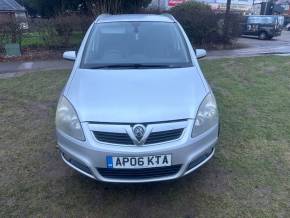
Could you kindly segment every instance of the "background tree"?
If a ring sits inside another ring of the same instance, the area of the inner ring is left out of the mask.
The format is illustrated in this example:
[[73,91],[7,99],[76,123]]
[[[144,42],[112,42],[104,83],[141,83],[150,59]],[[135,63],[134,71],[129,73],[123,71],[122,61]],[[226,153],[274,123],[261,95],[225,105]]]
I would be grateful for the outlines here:
[[151,1],[152,0],[85,0],[86,6],[90,9],[92,14],[96,15],[102,13],[109,13],[113,14],[122,13],[134,13],[138,12],[141,8],[144,8],[148,6]]
[[86,8],[84,8],[85,4],[85,0],[17,0],[21,5],[23,4],[26,8],[30,16],[34,17],[38,15],[42,17],[48,18],[51,17],[62,14],[66,11],[75,11],[86,10]]
[[224,29],[223,31],[224,35],[223,33],[224,37],[223,35],[224,39],[224,43],[228,43],[230,39],[229,38],[230,19],[231,18],[230,14],[231,0],[227,0],[226,9],[224,21]]
[[38,15],[47,18],[56,16],[61,14],[67,11],[78,11],[91,14],[91,15],[95,16],[101,13],[110,13],[114,14],[119,13],[134,13],[138,12],[142,8],[148,6],[151,0],[17,0],[20,4],[24,4],[30,15],[34,17]]

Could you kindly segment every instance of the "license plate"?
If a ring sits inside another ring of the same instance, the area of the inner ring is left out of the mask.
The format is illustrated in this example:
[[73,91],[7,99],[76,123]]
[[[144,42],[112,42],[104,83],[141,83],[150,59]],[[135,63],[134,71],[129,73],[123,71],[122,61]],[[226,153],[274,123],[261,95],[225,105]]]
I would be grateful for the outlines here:
[[171,166],[171,154],[167,154],[165,155],[159,155],[131,157],[119,157],[107,156],[107,168],[125,168],[129,169],[136,168],[147,168],[158,167]]

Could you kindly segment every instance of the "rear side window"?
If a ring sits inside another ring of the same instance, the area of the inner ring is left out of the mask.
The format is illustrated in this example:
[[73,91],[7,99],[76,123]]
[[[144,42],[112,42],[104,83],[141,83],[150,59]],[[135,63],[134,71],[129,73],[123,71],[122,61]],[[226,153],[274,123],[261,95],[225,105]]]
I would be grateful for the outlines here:
[[253,17],[248,17],[248,23],[251,24],[271,24],[275,23],[275,17],[269,16],[251,16]]

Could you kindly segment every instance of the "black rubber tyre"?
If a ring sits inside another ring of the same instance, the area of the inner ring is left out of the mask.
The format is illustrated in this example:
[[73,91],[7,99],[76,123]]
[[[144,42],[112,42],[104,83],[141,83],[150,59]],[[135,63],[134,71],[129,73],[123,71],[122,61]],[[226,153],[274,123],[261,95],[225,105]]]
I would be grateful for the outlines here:
[[260,32],[259,34],[259,38],[260,40],[264,40],[268,38],[268,37],[266,32]]

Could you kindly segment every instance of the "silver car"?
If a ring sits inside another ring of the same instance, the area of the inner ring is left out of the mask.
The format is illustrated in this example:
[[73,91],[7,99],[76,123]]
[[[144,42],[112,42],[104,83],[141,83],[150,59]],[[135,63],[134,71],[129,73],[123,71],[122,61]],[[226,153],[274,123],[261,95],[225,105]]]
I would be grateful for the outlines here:
[[56,113],[56,126],[57,140],[62,158],[66,164],[83,174],[97,180],[107,182],[129,183],[150,182],[176,179],[192,172],[204,164],[213,156],[219,133],[219,122],[217,106],[214,96],[200,69],[197,59],[206,55],[206,51],[199,49],[194,50],[180,24],[171,15],[100,15],[90,27],[77,53],[73,51],[65,52],[63,58],[75,61],[72,72],[59,100]]

